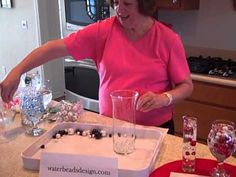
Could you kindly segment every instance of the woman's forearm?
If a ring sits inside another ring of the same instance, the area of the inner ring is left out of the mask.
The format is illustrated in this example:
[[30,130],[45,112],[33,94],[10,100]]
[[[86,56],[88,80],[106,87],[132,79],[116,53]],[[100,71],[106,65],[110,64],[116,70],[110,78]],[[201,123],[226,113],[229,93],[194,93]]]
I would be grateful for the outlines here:
[[174,88],[174,89],[168,91],[169,95],[170,93],[173,99],[172,104],[179,103],[177,102],[181,101],[186,98],[190,96],[193,90],[193,86],[191,78],[189,78],[191,77],[187,78],[182,82],[180,84],[176,84]]
[[20,76],[24,73],[51,60],[61,57],[67,56],[68,52],[63,40],[62,39],[58,39],[58,40],[51,41],[45,44],[31,52],[31,53],[24,58],[22,62],[21,62],[10,71],[5,79],[0,84],[1,94],[3,101],[7,102],[11,101],[20,81]]
[[67,56],[68,54],[68,52],[65,45],[63,40],[61,39],[57,39],[59,40],[54,40],[46,43],[40,47],[34,50],[28,55],[23,59],[23,61],[18,64],[13,70],[20,75],[28,71],[45,63],[51,60],[53,60],[57,58]]
[[152,110],[155,109],[163,107],[168,106],[171,104],[174,104],[182,100],[191,95],[191,94],[193,90],[193,86],[190,76],[180,83],[175,85],[175,86],[173,89],[163,93],[155,93],[150,91],[140,96],[138,100],[136,109],[143,112],[147,112]]

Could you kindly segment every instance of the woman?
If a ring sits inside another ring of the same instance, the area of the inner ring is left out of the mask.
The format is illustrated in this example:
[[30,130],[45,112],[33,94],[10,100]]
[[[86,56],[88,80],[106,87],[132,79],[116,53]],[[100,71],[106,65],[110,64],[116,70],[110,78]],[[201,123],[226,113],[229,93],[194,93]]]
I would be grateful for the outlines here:
[[99,101],[100,113],[107,116],[112,116],[112,108],[110,96],[111,91],[119,89],[124,89],[137,90],[140,95],[137,104],[137,112],[136,123],[145,125],[159,126],[169,128],[169,133],[174,134],[174,129],[172,115],[173,110],[172,105],[177,102],[184,99],[191,94],[193,87],[190,77],[190,72],[186,61],[185,52],[178,36],[172,31],[151,17],[156,10],[156,0],[115,0],[110,2],[114,5],[116,16],[90,25],[79,31],[63,39],[54,40],[47,43],[31,52],[25,59],[12,70],[1,84],[2,94],[3,101],[9,102],[12,98],[18,86],[21,74],[26,72],[33,68],[53,59],[70,55],[77,60],[88,58],[93,59],[96,64],[100,78]]

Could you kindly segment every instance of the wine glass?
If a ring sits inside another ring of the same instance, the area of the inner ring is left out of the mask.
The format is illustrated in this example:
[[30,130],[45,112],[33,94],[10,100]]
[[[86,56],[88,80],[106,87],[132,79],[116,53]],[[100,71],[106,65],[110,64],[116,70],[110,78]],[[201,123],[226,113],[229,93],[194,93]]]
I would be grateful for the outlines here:
[[229,121],[225,120],[217,120],[212,123],[212,125],[207,141],[209,149],[212,154],[217,160],[217,167],[212,170],[211,172],[211,176],[214,177],[230,177],[230,174],[223,168],[223,164],[225,159],[232,155],[232,154],[235,150],[236,146],[235,127],[235,126],[234,122]]
[[30,122],[30,124],[25,125],[28,126],[32,126],[31,128],[26,131],[26,133],[32,136],[37,136],[41,135],[44,131],[44,129],[38,127],[38,125],[40,121],[45,109],[44,108],[43,94],[35,89],[35,88],[30,87],[26,89],[24,94],[22,94],[21,103],[21,110],[22,118]]

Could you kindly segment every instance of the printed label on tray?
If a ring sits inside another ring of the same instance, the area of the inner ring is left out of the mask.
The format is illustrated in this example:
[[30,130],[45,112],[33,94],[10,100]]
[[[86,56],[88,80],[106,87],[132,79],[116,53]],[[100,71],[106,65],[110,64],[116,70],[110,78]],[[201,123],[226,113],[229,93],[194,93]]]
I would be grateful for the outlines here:
[[39,176],[42,177],[96,177],[118,177],[118,159],[116,158],[93,156],[78,155],[68,154],[54,153],[42,152],[41,155]]

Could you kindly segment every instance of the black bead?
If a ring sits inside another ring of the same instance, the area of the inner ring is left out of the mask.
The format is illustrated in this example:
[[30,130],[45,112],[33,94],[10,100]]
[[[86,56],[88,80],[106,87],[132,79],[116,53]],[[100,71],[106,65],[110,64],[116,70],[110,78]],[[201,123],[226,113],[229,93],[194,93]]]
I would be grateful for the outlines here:
[[80,129],[76,129],[75,132],[77,135],[79,131],[79,135],[82,135],[83,130]]
[[40,146],[41,149],[45,149],[45,145],[44,144]]
[[102,134],[99,132],[95,132],[94,135],[95,139],[101,139],[102,138]]
[[[66,135],[66,131],[64,130],[59,130],[58,132],[61,136],[62,137],[64,135]],[[68,135],[68,132],[67,133]]]
[[91,134],[100,133],[100,130],[96,129],[93,129],[91,133]]

